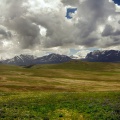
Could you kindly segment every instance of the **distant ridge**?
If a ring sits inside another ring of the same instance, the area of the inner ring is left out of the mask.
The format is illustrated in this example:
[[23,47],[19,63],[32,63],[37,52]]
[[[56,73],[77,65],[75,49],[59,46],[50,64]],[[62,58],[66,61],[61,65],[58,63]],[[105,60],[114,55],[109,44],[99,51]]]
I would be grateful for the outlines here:
[[3,60],[0,61],[0,64],[7,64],[14,65],[23,66],[27,66],[39,64],[54,64],[68,62],[72,60],[74,61],[77,60],[92,62],[120,62],[120,51],[118,50],[106,50],[102,51],[98,50],[95,50],[95,51],[88,53],[86,57],[84,58],[86,59],[81,59],[77,57],[71,56],[69,57],[65,55],[56,54],[54,53],[41,57],[36,57],[32,55],[24,55],[22,54],[11,59]]
[[60,63],[67,62],[71,60],[71,58],[65,55],[53,54],[55,53],[49,55],[41,57],[40,57],[36,59],[35,60],[34,62],[38,64],[51,64]]
[[34,56],[30,55],[26,55],[20,54],[22,55],[16,56],[15,57],[11,59],[4,60],[1,62],[5,64],[18,65],[24,65],[22,66],[26,65],[30,65],[34,63],[33,62],[35,58]]
[[38,58],[32,55],[23,55],[23,54],[19,56],[15,56],[14,58],[1,61],[3,64],[8,64],[21,66],[25,66],[39,64],[50,64],[61,63],[70,61],[72,59],[69,57],[64,55],[54,54],[47,55],[42,57],[38,57]]
[[120,62],[120,51],[118,50],[107,50],[101,51],[99,50],[95,50],[95,51],[88,53],[85,59],[86,61],[93,62]]

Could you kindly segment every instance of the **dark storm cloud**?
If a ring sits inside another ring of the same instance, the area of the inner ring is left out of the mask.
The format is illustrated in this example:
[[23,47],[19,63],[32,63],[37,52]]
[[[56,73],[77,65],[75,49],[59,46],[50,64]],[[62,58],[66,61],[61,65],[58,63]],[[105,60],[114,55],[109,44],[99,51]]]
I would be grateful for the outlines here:
[[6,37],[7,37],[7,32],[4,30],[0,28],[0,35],[2,35]]
[[102,47],[105,47],[103,48],[113,46],[118,46],[120,43],[120,36],[111,36],[109,39],[111,40],[107,41],[106,40],[106,45]]
[[102,35],[103,37],[108,36],[119,36],[120,34],[120,30],[116,30],[110,25],[106,25],[104,31],[103,30]]
[[16,31],[19,37],[19,39],[18,37],[20,44],[21,42],[21,47],[24,48],[28,48],[33,46],[37,44],[39,44],[40,40],[39,35],[40,37],[40,30],[38,26],[30,21],[29,19],[23,18],[15,18],[13,22],[10,26],[12,29],[12,30]]
[[5,38],[6,39],[11,38],[11,32],[9,31],[4,30],[6,29],[0,28],[0,39],[4,39]]
[[112,34],[114,29],[113,28],[111,25],[106,25],[104,31],[102,32],[102,36],[108,36]]

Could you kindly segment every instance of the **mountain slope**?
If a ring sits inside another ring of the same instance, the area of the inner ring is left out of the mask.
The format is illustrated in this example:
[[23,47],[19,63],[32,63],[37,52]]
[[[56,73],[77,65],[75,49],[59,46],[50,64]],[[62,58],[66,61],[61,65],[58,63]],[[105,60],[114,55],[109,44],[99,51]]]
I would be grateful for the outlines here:
[[2,61],[3,64],[7,64],[16,65],[25,66],[39,64],[50,64],[61,63],[70,61],[72,59],[70,57],[63,55],[55,54],[51,54],[49,55],[37,58],[35,56],[29,55],[25,55],[15,56],[14,58],[5,60]]
[[45,56],[35,59],[34,62],[36,64],[49,64],[60,63],[67,62],[71,60],[71,58],[65,55],[54,54],[50,54],[50,55]]
[[29,65],[33,64],[33,62],[35,58],[34,56],[30,55],[19,55],[21,56],[15,56],[14,58],[10,59],[8,59],[1,62],[5,64],[18,65]]
[[95,62],[120,62],[120,51],[115,50],[111,50],[101,51],[98,50],[93,52],[88,53],[85,59],[86,61]]

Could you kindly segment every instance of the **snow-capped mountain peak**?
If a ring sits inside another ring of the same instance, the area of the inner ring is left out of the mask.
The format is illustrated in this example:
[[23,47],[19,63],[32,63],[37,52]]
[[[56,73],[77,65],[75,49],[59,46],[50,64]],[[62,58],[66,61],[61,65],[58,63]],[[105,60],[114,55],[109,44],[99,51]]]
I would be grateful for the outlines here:
[[9,59],[2,61],[4,64],[9,64],[22,65],[28,65],[32,64],[32,60],[33,61],[35,57],[31,55],[24,55],[22,54],[18,56],[13,57],[15,58]]
[[85,59],[88,61],[97,62],[119,62],[120,60],[120,51],[116,50],[106,50],[102,51],[96,51],[88,53]]
[[71,58],[67,56],[63,55],[55,54],[50,54],[42,57],[38,57],[38,58],[32,55],[26,55],[20,54],[22,55],[16,56],[15,57],[11,59],[3,60],[2,63],[6,64],[10,64],[24,66],[32,65],[37,64],[48,64],[61,63],[66,62],[71,60]]

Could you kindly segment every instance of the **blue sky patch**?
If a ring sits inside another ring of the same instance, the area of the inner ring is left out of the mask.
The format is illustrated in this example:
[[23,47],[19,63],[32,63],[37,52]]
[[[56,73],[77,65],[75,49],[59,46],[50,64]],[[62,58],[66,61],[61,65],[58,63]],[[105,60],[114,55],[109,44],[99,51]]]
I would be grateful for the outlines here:
[[67,8],[66,16],[68,19],[72,19],[73,18],[69,15],[72,13],[75,13],[77,10],[77,8]]
[[113,0],[115,4],[116,4],[120,5],[120,0]]

